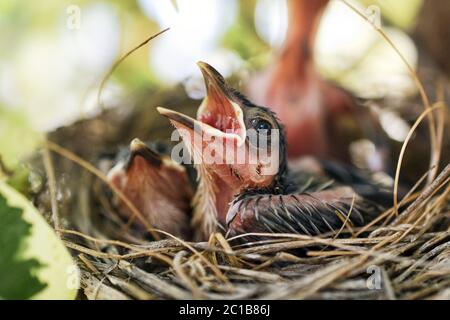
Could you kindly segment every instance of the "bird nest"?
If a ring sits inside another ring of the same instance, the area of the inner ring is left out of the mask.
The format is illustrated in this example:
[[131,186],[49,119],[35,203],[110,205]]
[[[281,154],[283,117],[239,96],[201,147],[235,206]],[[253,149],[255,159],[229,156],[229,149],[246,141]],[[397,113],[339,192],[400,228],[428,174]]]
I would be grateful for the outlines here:
[[[110,204],[111,191],[106,187],[108,183],[98,161],[101,154],[115,153],[117,146],[127,144],[136,137],[146,140],[160,140],[170,136],[167,124],[157,120],[154,106],[182,106],[183,113],[194,114],[198,104],[187,97],[183,88],[179,87],[169,91],[145,92],[133,98],[136,108],[130,105],[106,111],[96,118],[84,120],[49,134],[45,152],[31,160],[32,171],[43,178],[42,189],[35,192],[34,202],[52,224],[75,259],[80,271],[81,286],[78,298],[98,299],[450,299],[450,216],[449,191],[450,167],[448,163],[430,169],[407,194],[371,223],[361,228],[352,228],[346,225],[333,233],[316,236],[293,234],[263,234],[263,240],[255,241],[254,234],[246,234],[227,239],[222,233],[213,233],[207,242],[190,242],[156,230],[149,230],[165,239],[150,241],[148,234],[134,229],[131,221],[124,221]],[[430,106],[424,89],[421,93],[426,107],[423,113],[414,115],[417,120],[400,151],[395,184],[398,182],[407,145],[421,122],[429,116],[432,142],[431,162],[436,164],[446,148],[444,143],[447,107],[443,102]],[[435,122],[430,116],[438,110],[443,112]],[[147,43],[152,37],[131,52]]]
[[[62,230],[66,246],[71,249],[81,270],[82,293],[89,299],[270,299],[391,299],[450,298],[450,217],[448,213],[448,182],[450,167],[447,167],[440,177],[424,191],[411,194],[408,199],[408,205],[397,216],[392,209],[379,218],[379,226],[368,226],[362,230],[346,230],[340,232],[347,237],[328,236],[316,237],[287,234],[266,234],[267,240],[250,242],[227,239],[220,233],[212,234],[208,242],[188,242],[171,237],[165,240],[151,241],[136,238],[132,231],[120,228],[121,238],[129,240],[115,240],[94,229],[89,235],[76,231]],[[442,192],[446,180],[447,190]],[[240,239],[245,241],[246,234]]]
[[[385,212],[370,224],[360,229],[343,228],[335,233],[318,236],[286,234],[266,234],[263,241],[252,241],[251,234],[227,239],[220,233],[212,234],[208,242],[190,242],[160,233],[166,239],[151,241],[145,233],[138,232],[120,218],[107,200],[110,195],[101,172],[97,169],[99,153],[129,141],[135,136],[156,138],[166,136],[166,132],[151,121],[156,112],[144,104],[136,111],[124,112],[122,108],[107,111],[97,118],[81,121],[69,127],[62,128],[49,135],[47,146],[51,151],[35,159],[32,167],[44,177],[48,177],[43,189],[35,195],[35,203],[53,224],[79,266],[81,281],[79,298],[98,299],[401,299],[450,299],[450,261],[449,166],[437,172],[433,181],[426,183],[426,175],[396,206]],[[181,89],[168,95],[152,95],[152,104],[184,105],[184,112],[191,107],[194,112],[195,104],[188,102]],[[139,126],[140,121],[153,124],[149,126]]]

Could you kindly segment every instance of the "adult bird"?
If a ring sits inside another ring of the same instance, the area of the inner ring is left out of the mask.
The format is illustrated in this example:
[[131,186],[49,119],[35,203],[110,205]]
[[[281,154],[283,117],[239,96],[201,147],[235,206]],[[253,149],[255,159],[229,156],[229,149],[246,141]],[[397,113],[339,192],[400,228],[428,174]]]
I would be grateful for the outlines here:
[[[354,170],[330,162],[323,165],[313,161],[304,161],[293,170],[288,167],[285,134],[282,126],[273,112],[267,108],[255,105],[237,91],[229,87],[222,76],[211,66],[203,62],[199,63],[208,93],[199,108],[196,119],[175,111],[159,107],[158,111],[169,119],[178,131],[197,169],[199,182],[194,199],[193,224],[196,240],[204,239],[221,227],[233,234],[252,232],[284,232],[310,234],[320,234],[326,232],[335,232],[345,224],[356,226],[362,226],[372,219],[390,203],[391,194],[375,185]],[[330,182],[330,174],[345,183]]]

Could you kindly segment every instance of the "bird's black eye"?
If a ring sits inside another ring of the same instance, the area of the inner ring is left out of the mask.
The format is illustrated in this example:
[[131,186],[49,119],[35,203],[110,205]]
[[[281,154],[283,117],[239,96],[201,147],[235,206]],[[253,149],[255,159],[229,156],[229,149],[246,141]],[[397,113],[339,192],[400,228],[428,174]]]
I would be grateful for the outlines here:
[[252,120],[252,127],[259,132],[263,132],[269,135],[270,135],[270,130],[272,129],[272,125],[267,121],[263,119],[256,119]]

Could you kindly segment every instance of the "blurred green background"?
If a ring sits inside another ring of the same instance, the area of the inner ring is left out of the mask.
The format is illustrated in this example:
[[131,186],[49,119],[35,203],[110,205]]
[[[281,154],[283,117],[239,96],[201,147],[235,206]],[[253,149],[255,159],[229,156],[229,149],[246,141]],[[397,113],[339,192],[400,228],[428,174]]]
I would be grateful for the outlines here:
[[[96,97],[100,81],[117,59],[150,35],[166,27],[171,27],[170,31],[129,57],[116,71],[107,83],[101,99],[106,107],[119,107],[126,98],[143,89],[170,87],[182,82],[190,97],[197,100],[203,96],[200,74],[195,65],[196,60],[204,60],[215,66],[226,76],[237,73],[243,82],[255,71],[267,67],[282,46],[288,22],[287,0],[146,0],[126,1],[48,0],[44,1],[0,0],[0,154],[8,167],[13,168],[20,159],[34,150],[41,140],[43,133],[85,117],[92,117],[99,113]],[[369,25],[339,1],[331,1],[320,27],[316,43],[316,64],[325,76],[336,81],[360,96],[378,97],[415,94],[415,88],[405,67],[394,53]],[[421,0],[362,0],[351,2],[364,11],[372,5],[379,6],[386,30],[412,65],[417,65],[417,51],[407,32],[414,27],[415,18],[421,6]]]

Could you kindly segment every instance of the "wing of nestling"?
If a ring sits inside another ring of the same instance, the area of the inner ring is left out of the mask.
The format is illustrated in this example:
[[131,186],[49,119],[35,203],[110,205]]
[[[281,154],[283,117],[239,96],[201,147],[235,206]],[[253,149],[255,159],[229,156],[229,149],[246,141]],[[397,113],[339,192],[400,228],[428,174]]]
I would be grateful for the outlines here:
[[[157,228],[188,240],[190,233],[190,225],[191,201],[193,194],[186,169],[173,161],[167,156],[162,155],[146,146],[143,142],[136,139],[131,143],[129,155],[126,160],[120,162],[108,172],[108,180],[122,191],[124,195],[128,198],[147,220],[152,227]],[[130,210],[120,199],[116,198],[115,202],[123,216],[129,219],[133,218]],[[134,222],[139,224],[139,220],[134,218]]]
[[344,224],[351,227],[360,227],[371,221],[382,209],[360,197],[349,187],[340,187],[328,190],[310,193],[300,193],[284,195],[258,194],[239,197],[231,206],[227,216],[227,224],[231,236],[246,233],[289,233],[311,235],[317,235],[327,233],[335,233],[342,228]]

